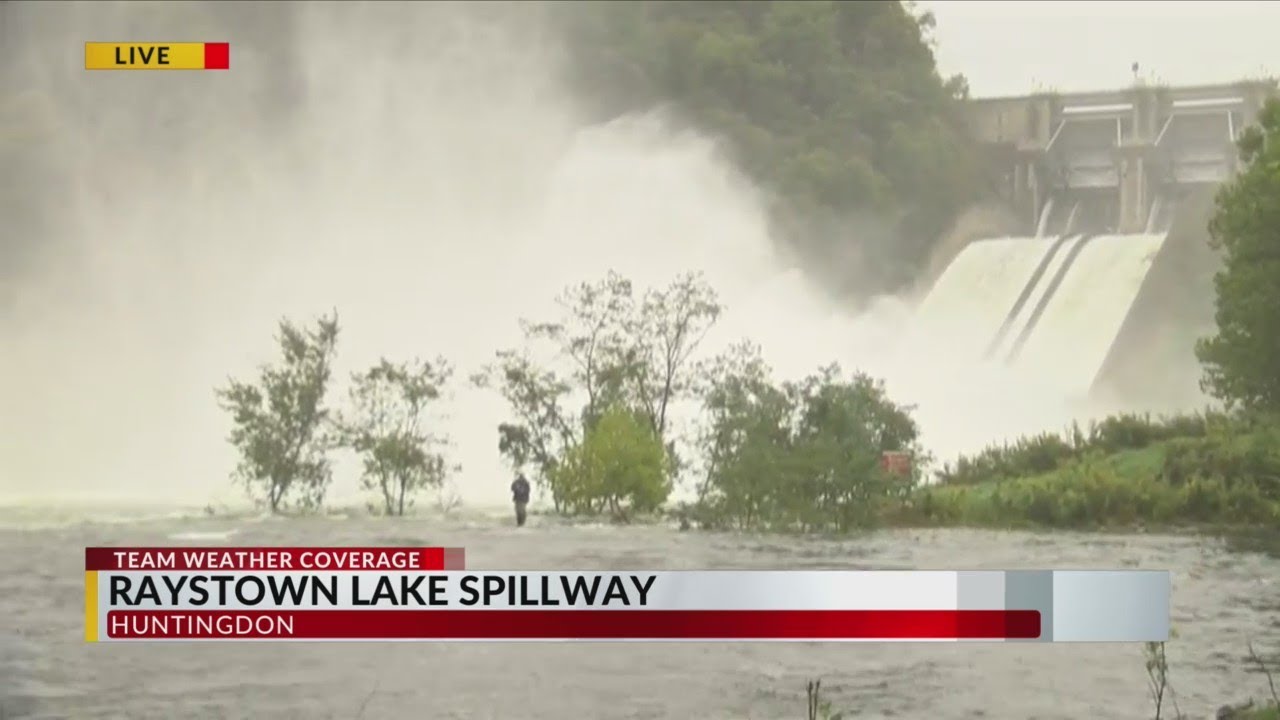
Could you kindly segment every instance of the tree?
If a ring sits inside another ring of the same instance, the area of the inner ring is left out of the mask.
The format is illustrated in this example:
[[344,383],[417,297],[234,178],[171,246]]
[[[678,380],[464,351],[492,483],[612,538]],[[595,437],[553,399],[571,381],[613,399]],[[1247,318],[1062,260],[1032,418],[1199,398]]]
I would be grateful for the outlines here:
[[879,462],[883,451],[903,451],[919,457],[918,430],[908,407],[898,406],[886,396],[882,384],[859,372],[846,379],[835,364],[796,382],[774,384],[754,345],[742,344],[712,361],[703,395],[707,421],[701,439],[705,478],[699,489],[699,511],[705,521],[748,529],[761,527],[843,531],[874,524],[884,503],[901,498],[919,478],[897,479],[882,471]]
[[[798,471],[808,486],[801,495],[802,501],[792,512],[802,518],[806,510],[816,513],[814,524],[832,526],[841,531],[873,524],[884,502],[902,498],[919,477],[922,453],[917,444],[919,428],[910,414],[911,408],[897,405],[888,398],[882,382],[858,372],[845,381],[838,365],[831,365],[788,388],[798,412],[795,437]],[[885,451],[906,451],[917,459],[912,463],[916,476],[903,480],[882,471],[879,461]]]
[[380,493],[386,515],[402,515],[413,502],[412,495],[424,488],[442,489],[449,474],[458,468],[449,466],[442,450],[448,443],[448,436],[434,434],[425,426],[431,405],[440,399],[452,371],[445,359],[396,364],[383,359],[367,371],[352,375],[353,385],[350,391],[351,415],[338,420],[343,443],[360,454],[363,465],[362,483],[365,488]]
[[744,529],[755,528],[771,515],[779,492],[790,480],[788,468],[792,442],[791,424],[792,404],[784,389],[777,386],[770,379],[770,370],[760,357],[758,345],[743,342],[704,364],[701,391],[705,422],[698,440],[703,476],[697,487],[697,503],[704,516],[715,522],[727,522]]
[[[497,362],[472,377],[473,384],[482,388],[495,387],[507,402],[515,416],[514,421],[498,425],[498,452],[518,470],[529,468],[535,485],[546,487],[555,480],[554,468],[562,456],[580,441],[580,425],[572,421],[564,406],[572,386],[553,372],[539,368],[525,351],[505,350],[497,352]],[[561,511],[560,496],[552,486],[552,499],[557,512]]]
[[648,291],[638,312],[627,324],[629,343],[626,347],[626,355],[630,361],[622,366],[624,382],[631,388],[636,403],[659,438],[667,441],[668,412],[673,402],[685,396],[693,385],[693,373],[689,372],[694,353],[724,311],[717,294],[698,274],[687,274],[679,277],[664,289]]
[[1238,143],[1244,169],[1233,181],[1221,187],[1216,197],[1216,210],[1209,227],[1212,246],[1223,252],[1223,267],[1215,277],[1217,335],[1199,341],[1196,349],[1205,371],[1202,387],[1230,406],[1271,413],[1280,412],[1280,373],[1275,372],[1280,354],[1280,100],[1271,99],[1260,112],[1258,125],[1246,129]]
[[553,471],[556,488],[567,511],[579,514],[598,514],[606,511],[613,518],[625,521],[636,514],[655,510],[666,500],[672,489],[663,445],[645,418],[621,406],[615,405],[604,410],[581,443],[568,451]]
[[565,289],[556,300],[563,315],[558,321],[535,323],[524,321],[521,325],[528,342],[547,341],[554,346],[559,357],[570,364],[569,376],[574,387],[585,393],[586,400],[580,418],[588,425],[606,407],[621,400],[632,362],[628,323],[635,307],[631,282],[613,271],[595,283],[582,283]]
[[[569,475],[555,471],[611,408],[624,408],[645,422],[664,450],[670,478],[677,470],[676,455],[669,437],[669,412],[673,402],[689,393],[694,374],[693,355],[722,312],[717,295],[697,273],[680,276],[665,288],[647,290],[638,301],[631,281],[612,271],[600,280],[571,286],[557,297],[561,317],[553,321],[520,323],[527,343],[523,349],[499,351],[496,363],[473,379],[479,386],[496,387],[512,408],[514,420],[499,426],[499,451],[517,468],[532,466],[534,482],[550,490],[556,511],[567,510],[565,492],[555,484]],[[554,351],[554,365],[547,368],[532,360],[534,346],[547,343]],[[576,412],[572,403],[582,401]],[[579,506],[571,511],[588,512]]]
[[316,509],[321,506],[331,478],[331,468],[327,457],[328,439],[324,433],[330,411],[324,406],[339,329],[336,313],[317,320],[314,329],[303,330],[286,319],[280,321],[277,339],[283,357],[279,365],[262,367],[256,384],[230,380],[227,386],[216,391],[221,406],[232,414],[233,427],[229,440],[242,455],[234,475],[255,499],[276,514],[291,501],[303,509]]

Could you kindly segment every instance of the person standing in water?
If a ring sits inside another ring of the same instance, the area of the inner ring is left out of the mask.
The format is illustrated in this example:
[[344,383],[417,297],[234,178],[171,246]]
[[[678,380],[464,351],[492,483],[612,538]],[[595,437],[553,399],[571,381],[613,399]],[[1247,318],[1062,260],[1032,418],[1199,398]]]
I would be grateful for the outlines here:
[[525,524],[526,518],[526,510],[530,497],[530,485],[521,472],[511,485],[511,488],[515,510],[517,526],[521,527]]

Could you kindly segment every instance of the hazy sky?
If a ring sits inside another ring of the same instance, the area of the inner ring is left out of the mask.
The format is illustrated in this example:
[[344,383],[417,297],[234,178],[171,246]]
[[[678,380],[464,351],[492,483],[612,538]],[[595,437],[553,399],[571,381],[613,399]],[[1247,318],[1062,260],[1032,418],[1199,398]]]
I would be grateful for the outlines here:
[[937,59],[944,74],[966,74],[974,96],[1021,94],[1037,89],[1065,91],[1113,89],[1133,80],[1131,65],[1138,61],[1143,78],[1173,84],[1214,83],[1280,72],[1280,2],[962,2],[918,2],[936,15]]

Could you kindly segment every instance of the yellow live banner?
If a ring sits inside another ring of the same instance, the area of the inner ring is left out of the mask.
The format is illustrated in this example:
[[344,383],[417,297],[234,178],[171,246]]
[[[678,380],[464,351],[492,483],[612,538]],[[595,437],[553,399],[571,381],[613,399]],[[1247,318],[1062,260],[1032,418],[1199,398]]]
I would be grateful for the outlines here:
[[229,70],[229,43],[121,43],[85,42],[85,70]]

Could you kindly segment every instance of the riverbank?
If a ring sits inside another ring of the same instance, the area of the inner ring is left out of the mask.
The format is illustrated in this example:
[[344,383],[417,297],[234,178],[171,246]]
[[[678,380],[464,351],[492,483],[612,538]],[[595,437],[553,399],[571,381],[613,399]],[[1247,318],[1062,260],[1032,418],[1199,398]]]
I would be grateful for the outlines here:
[[1215,532],[1240,532],[1264,543],[1275,539],[1273,531],[1280,526],[1280,445],[1272,428],[1228,435],[1176,438],[1107,453],[1095,451],[1064,459],[1053,469],[1023,477],[998,479],[965,484],[947,483],[920,488],[901,507],[891,511],[887,521],[896,525],[957,526],[1001,528],[1111,529],[1186,530]]
[[1226,706],[1217,713],[1215,720],[1280,720],[1280,709],[1276,705],[1264,706],[1257,706],[1250,704],[1239,706]]
[[[810,505],[809,519],[793,511],[797,504],[772,501],[768,493],[784,493],[783,477],[764,483],[762,508],[775,508],[791,515],[775,519],[763,510],[745,517],[740,508],[716,502],[671,504],[663,511],[615,520],[606,515],[562,516],[546,505],[531,509],[533,519],[567,526],[662,525],[675,529],[733,530],[786,535],[842,536],[879,528],[917,529],[968,528],[995,530],[1067,530],[1079,532],[1194,534],[1225,538],[1236,549],[1280,556],[1280,434],[1275,423],[1249,423],[1220,416],[1185,416],[1155,420],[1142,416],[1116,416],[1084,431],[1073,427],[1064,434],[1033,436],[980,452],[938,472],[937,482],[885,494],[886,484],[865,483],[881,493],[879,497],[858,486],[861,480],[815,495],[819,506]],[[127,523],[143,518],[210,517],[258,520],[284,520],[295,515],[271,516],[245,502],[238,506],[217,504],[193,508],[135,506],[123,509],[83,502],[76,505],[0,505],[0,526],[9,523],[55,526],[87,519],[98,522]],[[433,524],[438,518],[453,517],[480,524],[510,520],[510,506],[443,505],[429,501],[421,503],[411,515]],[[371,517],[367,502],[328,506],[310,516],[333,518]],[[837,528],[830,518],[857,505],[856,521]],[[807,528],[794,520],[819,519]]]
[[887,520],[896,525],[955,526],[1007,528],[1124,529],[1216,529],[1224,527],[1268,527],[1280,520],[1280,497],[1253,478],[1220,474],[1173,478],[1168,473],[1170,446],[1162,444],[1148,448],[1086,458],[1051,471],[1028,477],[984,482],[970,485],[939,485],[920,488],[902,508],[891,510]]
[[[880,527],[919,528],[958,527],[998,529],[1195,533],[1225,536],[1247,549],[1280,552],[1280,432],[1276,423],[1219,415],[1193,415],[1154,420],[1145,416],[1114,416],[1084,431],[1074,426],[1064,433],[1030,436],[974,454],[936,472],[936,482],[907,488],[875,480],[831,483],[815,494],[818,505],[804,516],[769,496],[774,491],[784,498],[789,488],[755,490],[762,501],[745,510],[713,496],[708,502],[680,507],[673,514],[693,527],[804,531],[841,525],[850,507],[858,505],[860,523],[840,530]],[[779,518],[754,508],[781,508]]]

